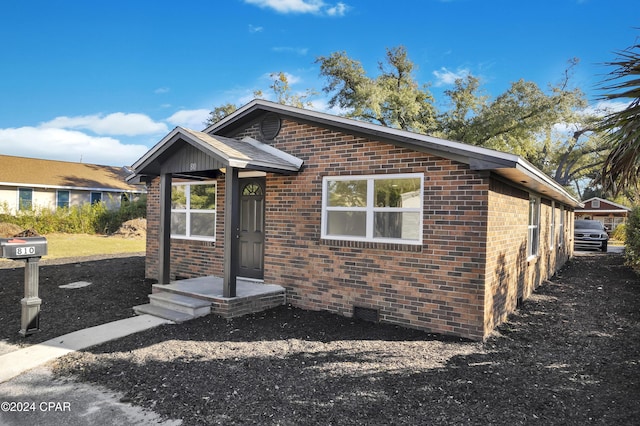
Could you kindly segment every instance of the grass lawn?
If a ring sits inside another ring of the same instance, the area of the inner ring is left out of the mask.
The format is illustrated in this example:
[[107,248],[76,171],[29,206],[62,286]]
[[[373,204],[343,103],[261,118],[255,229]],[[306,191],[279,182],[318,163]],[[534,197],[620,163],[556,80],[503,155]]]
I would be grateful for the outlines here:
[[111,237],[100,235],[76,234],[50,234],[45,236],[48,243],[48,255],[43,257],[43,259],[48,259],[97,255],[106,254],[135,253],[144,252],[146,245],[145,238],[133,238]]
[[[45,260],[49,259],[68,258],[101,255],[111,255],[131,253],[144,253],[146,249],[146,241],[145,237],[127,238],[100,235],[78,234],[50,234],[45,236],[48,244],[48,255],[41,258]],[[12,264],[12,260],[0,258],[0,267]]]

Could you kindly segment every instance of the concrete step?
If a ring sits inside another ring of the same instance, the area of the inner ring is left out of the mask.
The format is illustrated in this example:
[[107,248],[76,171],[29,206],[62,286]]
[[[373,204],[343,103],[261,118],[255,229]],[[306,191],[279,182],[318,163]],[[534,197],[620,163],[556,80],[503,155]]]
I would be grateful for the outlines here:
[[140,315],[147,314],[172,321],[176,323],[181,323],[190,320],[194,318],[192,315],[185,313],[169,309],[156,306],[149,304],[146,304],[133,307],[135,314]]
[[194,318],[210,314],[211,310],[211,303],[203,300],[167,292],[157,292],[149,295],[149,299],[151,305],[176,311],[192,315]]

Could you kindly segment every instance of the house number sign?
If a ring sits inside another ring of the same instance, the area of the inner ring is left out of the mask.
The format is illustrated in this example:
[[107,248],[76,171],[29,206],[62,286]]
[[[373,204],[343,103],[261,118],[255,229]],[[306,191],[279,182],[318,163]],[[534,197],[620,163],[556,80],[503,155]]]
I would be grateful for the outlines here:
[[35,255],[36,251],[35,246],[28,246],[24,247],[16,247],[16,255],[18,256],[22,256]]

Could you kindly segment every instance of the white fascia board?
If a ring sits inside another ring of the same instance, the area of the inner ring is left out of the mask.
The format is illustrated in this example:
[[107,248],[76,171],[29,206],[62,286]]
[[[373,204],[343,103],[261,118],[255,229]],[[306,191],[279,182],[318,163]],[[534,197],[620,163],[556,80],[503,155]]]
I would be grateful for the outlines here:
[[598,200],[603,203],[612,205],[624,210],[631,211],[632,209],[628,207],[615,202],[598,197],[593,197],[589,199],[582,202],[585,204],[585,205],[590,202],[594,200]]
[[626,213],[630,212],[626,209],[612,210],[592,210],[594,209],[585,210],[579,209],[581,210],[577,210],[574,212],[579,214],[588,213],[592,214],[601,213],[608,213],[606,214],[615,213]]
[[227,162],[229,167],[232,167],[242,169],[247,168],[247,166],[249,162],[245,160],[233,159],[229,159]]
[[518,161],[516,168],[538,182],[547,187],[569,203],[576,207],[584,207],[584,204],[570,194],[560,185],[544,173],[527,161],[518,156]]

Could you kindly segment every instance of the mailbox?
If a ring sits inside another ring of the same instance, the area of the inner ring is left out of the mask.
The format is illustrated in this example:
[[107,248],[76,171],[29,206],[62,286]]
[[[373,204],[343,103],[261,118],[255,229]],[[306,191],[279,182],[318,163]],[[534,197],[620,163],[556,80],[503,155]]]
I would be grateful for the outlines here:
[[40,310],[41,300],[38,296],[39,274],[39,261],[41,257],[47,254],[47,243],[46,238],[38,236],[22,237],[16,237],[10,238],[0,238],[0,256],[9,259],[25,261],[25,297],[21,300],[22,310],[20,334],[25,337],[39,330]]
[[1,257],[11,259],[24,259],[40,257],[47,255],[47,242],[45,237],[15,237],[11,238],[0,238],[0,253]]

